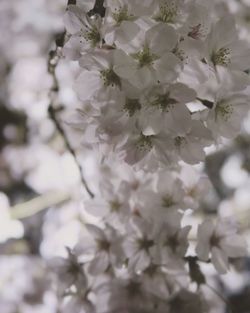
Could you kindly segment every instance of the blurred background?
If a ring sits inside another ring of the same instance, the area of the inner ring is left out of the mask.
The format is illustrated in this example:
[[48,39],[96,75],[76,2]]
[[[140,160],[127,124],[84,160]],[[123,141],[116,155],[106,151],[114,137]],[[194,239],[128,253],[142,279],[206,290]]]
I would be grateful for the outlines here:
[[[78,72],[77,65],[55,57],[56,43],[59,47],[64,31],[62,18],[67,4],[67,0],[0,0],[0,313],[7,313],[53,313],[59,312],[57,295],[53,287],[53,276],[49,274],[46,263],[52,257],[66,255],[65,246],[71,247],[76,243],[82,224],[82,198],[88,197],[80,173],[81,171],[93,191],[99,178],[98,158],[95,154],[81,150],[81,134],[70,127],[67,122],[75,119],[74,110],[80,106],[72,87],[73,81]],[[242,231],[250,243],[250,118],[247,117],[242,128],[242,134],[233,141],[226,141],[218,147],[210,149],[206,162],[202,168],[210,178],[212,186],[196,214],[213,215],[219,212],[223,216],[236,216]],[[250,259],[235,261],[235,267],[232,272],[220,278],[214,277],[218,288],[233,312],[242,313],[250,312]],[[223,5],[228,5],[241,26],[242,37],[250,42],[250,4],[245,1],[219,1]],[[214,312],[226,312],[225,303],[218,299],[214,304]]]

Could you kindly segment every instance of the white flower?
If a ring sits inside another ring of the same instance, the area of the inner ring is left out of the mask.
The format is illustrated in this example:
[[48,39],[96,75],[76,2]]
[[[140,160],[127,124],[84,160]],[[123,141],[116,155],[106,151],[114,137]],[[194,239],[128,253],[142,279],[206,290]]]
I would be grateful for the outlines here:
[[212,188],[211,183],[209,179],[205,174],[206,173],[202,173],[193,167],[191,166],[185,165],[184,167],[183,165],[179,176],[182,182],[183,187],[185,191],[185,201],[187,208],[196,209],[198,208],[200,204],[199,201],[204,199],[204,198],[207,194]]
[[214,25],[206,40],[207,50],[208,56],[207,54],[206,60],[209,64],[215,67],[218,66],[224,66],[229,68],[233,70],[238,70],[243,71],[249,68],[250,57],[249,50],[244,43],[239,40],[237,32],[233,18],[229,16],[221,19]]
[[173,28],[162,23],[160,23],[147,30],[144,38],[138,42],[138,46],[133,48],[133,53],[127,54],[123,50],[118,50],[114,52],[115,61],[114,70],[117,75],[130,81],[130,83],[137,87],[142,89],[159,82],[163,83],[175,79],[177,76],[177,72],[180,62],[176,56],[171,52],[177,42],[177,35]]
[[59,287],[59,291],[63,294],[67,289],[73,285],[77,285],[79,286],[81,285],[83,289],[86,288],[87,284],[87,278],[84,271],[83,264],[79,262],[78,257],[78,256],[74,254],[74,252],[69,249],[67,249],[68,254],[67,258],[57,257],[49,261],[49,265],[57,274],[60,282],[58,286]]
[[184,2],[183,0],[158,0],[154,2],[158,3],[157,4],[157,7],[152,17],[156,22],[160,22],[179,25],[182,21],[184,17],[185,11],[185,7],[183,6]]
[[90,56],[85,56],[80,60],[80,64],[84,69],[77,78],[75,88],[80,99],[84,101],[86,100],[95,99],[102,102],[114,101],[120,97],[121,99],[124,97],[121,88],[121,80],[113,70],[113,51],[102,51],[100,52],[96,52]]
[[151,264],[155,246],[156,242],[155,241],[155,236],[156,236],[154,228],[154,224],[146,220],[139,217],[134,217],[130,224],[128,226],[128,235],[125,240],[123,245],[125,253],[128,259],[128,267],[130,271],[136,272],[141,271],[147,268]]
[[95,198],[85,202],[86,211],[95,216],[103,218],[110,224],[114,226],[113,227],[117,228],[125,227],[123,225],[130,215],[129,196],[128,190],[117,188],[112,184],[106,181],[100,187],[101,192],[103,197],[95,197]]
[[64,17],[64,23],[67,31],[71,36],[64,46],[64,54],[70,58],[76,60],[80,58],[82,54],[94,49],[96,47],[100,47],[102,43],[102,32],[101,28],[102,24],[102,20],[100,16],[88,16],[87,12],[74,5],[69,5],[67,9],[66,13]]
[[239,92],[231,92],[228,90],[224,90],[221,88],[218,93],[212,109],[210,109],[208,114],[207,121],[208,128],[211,130],[215,137],[222,136],[228,138],[235,137],[239,133],[241,129],[242,121],[246,115],[249,110],[249,96]]
[[176,83],[171,85],[162,85],[154,87],[148,92],[144,95],[144,106],[142,111],[139,117],[140,122],[145,128],[150,127],[154,130],[155,133],[168,129],[180,133],[185,133],[191,126],[191,116],[190,112],[185,104],[186,103],[196,100],[196,92],[185,85],[180,83]]
[[192,226],[186,226],[182,228],[181,225],[182,214],[175,212],[168,216],[166,220],[162,219],[161,225],[159,226],[160,230],[159,239],[157,246],[157,255],[156,262],[160,264],[167,264],[169,268],[180,268],[184,266],[183,260],[182,259],[185,255],[188,247],[188,243],[187,236]]
[[200,260],[204,261],[208,261],[211,252],[211,260],[216,269],[220,274],[224,274],[228,271],[229,265],[228,258],[233,258],[242,257],[246,255],[246,244],[244,240],[241,236],[237,234],[237,228],[228,220],[218,220],[216,224],[213,223],[212,220],[206,219],[198,228],[198,243],[196,248],[197,254]]
[[185,134],[176,135],[178,134],[173,134],[173,138],[166,138],[166,144],[172,152],[172,157],[180,159],[189,164],[195,164],[200,162],[204,160],[205,154],[204,147],[209,146],[212,142],[211,132],[207,129],[201,121],[193,120],[192,123],[191,128],[189,128]]
[[[83,253],[85,249],[84,245],[89,245],[88,250],[93,251],[94,255],[93,259],[90,261],[88,269],[89,273],[93,275],[97,275],[102,273],[109,269],[110,264],[111,265],[116,267],[121,266],[123,259],[124,261],[124,256],[123,251],[121,246],[122,242],[122,239],[115,229],[108,225],[107,224],[104,230],[92,224],[86,224],[85,226],[89,232],[93,237],[94,240],[88,244],[83,243]],[[87,238],[83,238],[83,240],[87,240]],[[79,248],[81,245],[79,242]]]
[[[181,34],[186,37],[186,36],[194,40],[201,40],[201,41],[205,40],[210,30],[211,24],[211,20],[212,22],[211,16],[208,15],[209,6],[211,6],[211,4],[207,3],[201,3],[193,2],[191,1],[188,6],[187,8],[188,12],[188,16],[184,24],[180,30]],[[195,44],[193,41],[191,43]]]
[[177,178],[170,172],[162,171],[157,176],[156,192],[150,190],[144,193],[141,202],[143,203],[140,212],[141,216],[146,216],[151,218],[157,222],[167,221],[173,214],[175,217],[178,210],[186,210],[186,205],[184,201],[184,197],[185,193],[183,189],[182,182]]
[[168,149],[166,141],[166,137],[165,133],[160,133],[155,135],[151,135],[143,134],[143,132],[136,128],[130,135],[127,140],[125,144],[120,148],[121,153],[121,157],[130,165],[139,164],[139,167],[149,170],[153,170],[158,168],[161,163],[165,164],[170,165],[173,160],[171,156],[172,151]]
[[106,8],[105,21],[105,35],[104,37],[107,44],[112,46],[115,43],[119,47],[127,44],[133,40],[140,30],[140,28],[135,22],[137,18],[135,14],[136,5],[135,2],[127,0],[106,0],[105,3]]
[[[162,297],[160,298],[165,299],[170,298],[173,293],[177,287],[176,280],[174,279],[178,279],[178,275],[174,276],[175,275],[171,276],[166,272],[162,268],[162,266],[151,264],[149,267],[144,270],[142,278],[142,282],[145,289],[146,290],[150,293],[158,297]],[[181,283],[183,283],[183,279],[180,279]]]

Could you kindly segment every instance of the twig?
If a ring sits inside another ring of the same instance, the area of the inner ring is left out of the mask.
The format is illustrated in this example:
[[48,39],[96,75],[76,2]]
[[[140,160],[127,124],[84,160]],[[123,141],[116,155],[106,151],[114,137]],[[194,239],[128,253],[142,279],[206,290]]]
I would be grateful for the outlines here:
[[81,165],[78,161],[76,153],[72,147],[69,141],[65,131],[61,125],[60,119],[57,114],[61,109],[61,107],[55,107],[55,103],[56,99],[59,89],[59,84],[56,75],[55,71],[59,61],[58,49],[63,45],[64,40],[65,36],[65,31],[56,39],[56,48],[57,49],[50,51],[48,61],[48,70],[53,80],[51,88],[49,94],[51,100],[48,108],[48,112],[51,119],[54,123],[58,132],[59,132],[63,139],[65,143],[65,145],[68,150],[72,155],[79,170],[81,178],[81,181],[90,197],[93,198],[94,194],[90,189],[83,175],[83,169]]

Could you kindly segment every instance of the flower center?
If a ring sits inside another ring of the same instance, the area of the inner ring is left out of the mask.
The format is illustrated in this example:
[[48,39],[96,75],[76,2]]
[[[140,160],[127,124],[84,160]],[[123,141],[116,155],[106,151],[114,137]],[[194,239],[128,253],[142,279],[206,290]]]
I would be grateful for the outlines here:
[[75,262],[71,262],[68,268],[68,273],[69,273],[74,276],[77,277],[79,273],[80,274],[82,270],[80,263],[79,265],[75,260]]
[[176,235],[173,235],[169,237],[168,238],[165,245],[170,247],[170,249],[174,252],[175,252],[179,244],[179,241]]
[[179,45],[177,43],[176,47],[172,50],[172,53],[178,58],[179,58],[180,61],[184,61],[187,57],[184,50],[180,49]]
[[109,86],[113,86],[111,87],[117,86],[121,87],[121,82],[119,76],[111,69],[105,69],[100,72],[102,80],[103,80],[104,86],[108,87]]
[[154,241],[145,237],[143,238],[138,239],[138,243],[140,250],[144,250],[148,252],[149,249],[154,245]]
[[170,108],[171,110],[177,102],[174,98],[171,98],[169,93],[165,93],[167,94],[159,95],[157,96],[155,100],[150,104],[153,106],[155,106],[161,109],[162,111],[169,112]]
[[159,10],[159,11],[154,17],[155,20],[159,22],[169,23],[173,23],[178,13],[178,8],[176,4],[173,0],[171,3],[167,3],[160,5]]
[[226,123],[230,118],[233,113],[234,109],[233,111],[233,106],[231,104],[219,103],[218,103],[215,109],[215,111],[216,117],[220,116]]
[[179,136],[178,136],[174,138],[174,143],[176,147],[180,147],[183,143],[186,143],[186,141],[185,137]]
[[100,43],[101,39],[101,36],[97,28],[98,27],[93,27],[92,29],[85,31],[83,35],[84,39],[88,42],[90,41],[93,48],[94,47],[99,43]]
[[146,136],[141,133],[140,137],[137,143],[137,148],[142,151],[150,151],[153,147],[152,138],[154,137],[153,135],[147,136]]
[[219,65],[226,66],[231,63],[230,56],[230,49],[228,48],[221,48],[217,51],[212,53],[211,60],[214,65]]
[[140,51],[132,55],[139,63],[139,68],[143,68],[141,67],[152,65],[153,61],[154,61],[159,58],[155,55],[156,54],[151,53],[150,49],[146,46],[144,46],[144,48]]
[[211,247],[219,247],[220,245],[220,237],[216,236],[217,235],[212,235],[210,239],[210,243]]
[[117,8],[115,8],[115,12],[112,13],[112,16],[118,26],[119,25],[123,22],[121,21],[127,21],[135,19],[133,14],[129,14],[127,6],[125,4],[125,6]]
[[130,117],[132,117],[135,113],[141,109],[141,105],[138,99],[128,99],[127,97],[126,102],[123,109],[127,112]]
[[108,251],[110,248],[110,243],[106,240],[97,240],[97,242],[99,250]]
[[121,205],[118,201],[114,200],[115,201],[110,201],[109,205],[110,203],[110,210],[113,212],[118,212],[121,206]]
[[168,208],[175,204],[175,202],[174,202],[172,197],[169,195],[167,195],[163,197],[162,200],[162,205],[164,208]]

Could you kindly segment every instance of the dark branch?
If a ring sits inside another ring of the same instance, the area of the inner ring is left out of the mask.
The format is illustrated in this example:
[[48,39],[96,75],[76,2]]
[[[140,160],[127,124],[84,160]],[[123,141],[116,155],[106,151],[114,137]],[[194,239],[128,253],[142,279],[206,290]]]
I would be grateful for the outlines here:
[[57,41],[58,45],[57,45],[55,50],[50,51],[49,55],[48,64],[48,71],[51,75],[53,82],[50,91],[50,99],[51,99],[48,110],[49,115],[51,119],[54,123],[58,132],[59,132],[63,139],[65,143],[65,145],[68,150],[72,155],[78,167],[80,174],[82,183],[92,199],[94,196],[93,192],[90,189],[83,175],[83,169],[80,163],[78,162],[76,153],[72,147],[69,141],[65,131],[61,125],[60,118],[58,117],[58,113],[61,109],[61,107],[55,107],[55,101],[57,94],[59,90],[59,86],[55,71],[59,61],[58,51],[59,47],[63,46],[65,36],[65,32],[58,36]]

